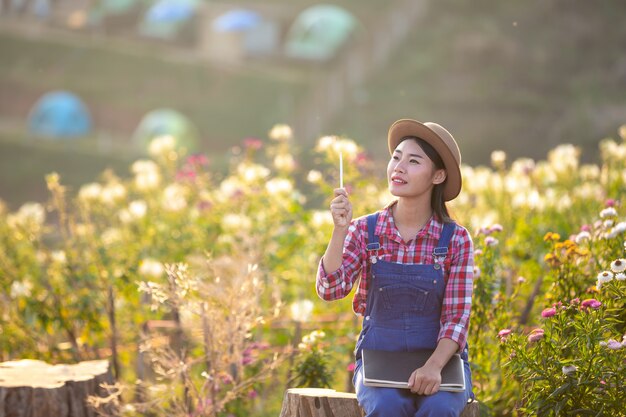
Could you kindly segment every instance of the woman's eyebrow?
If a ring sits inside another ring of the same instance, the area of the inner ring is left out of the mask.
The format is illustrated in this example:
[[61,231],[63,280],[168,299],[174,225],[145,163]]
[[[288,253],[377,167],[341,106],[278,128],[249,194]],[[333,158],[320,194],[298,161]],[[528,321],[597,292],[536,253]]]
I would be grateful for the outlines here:
[[[409,154],[409,156],[413,157],[422,158],[423,160],[423,156],[418,154]],[[394,150],[394,153],[398,153],[402,155],[402,151],[398,150]]]

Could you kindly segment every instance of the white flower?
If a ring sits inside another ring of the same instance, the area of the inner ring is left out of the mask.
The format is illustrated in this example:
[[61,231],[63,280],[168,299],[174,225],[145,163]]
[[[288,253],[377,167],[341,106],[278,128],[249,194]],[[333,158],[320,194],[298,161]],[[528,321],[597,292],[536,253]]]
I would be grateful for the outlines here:
[[622,234],[626,232],[626,222],[620,222],[613,226],[611,233],[612,235],[617,236],[618,234]]
[[611,281],[614,277],[614,275],[612,272],[608,271],[603,271],[597,275],[597,278],[598,282],[602,282],[602,283]]
[[619,273],[625,271],[626,269],[626,259],[624,259],[620,258],[612,262],[610,266],[611,270],[615,273]]
[[325,210],[321,211],[314,211],[313,213],[311,222],[315,228],[319,228],[324,225],[333,223],[332,215],[329,211]]
[[348,160],[353,160],[357,157],[359,150],[358,146],[352,139],[340,139],[336,141],[333,145],[334,150],[337,154],[341,152],[344,158]]
[[161,200],[162,205],[165,210],[175,212],[180,211],[187,207],[186,194],[186,189],[182,186],[178,184],[171,184],[167,186],[163,192],[162,201]]
[[481,270],[479,266],[474,266],[473,271],[473,278],[479,278],[481,275]]
[[169,153],[175,149],[176,140],[173,136],[169,135],[163,135],[154,138],[150,143],[148,149],[149,154],[154,157],[165,156]]
[[223,202],[231,198],[236,194],[243,191],[244,186],[242,182],[236,177],[231,177],[233,176],[227,178],[220,183],[220,192],[218,196]]
[[320,171],[316,170],[310,170],[307,176],[307,181],[314,184],[317,183],[322,180],[322,174]]
[[100,196],[100,201],[108,205],[111,205],[118,201],[122,199],[126,196],[126,188],[121,184],[116,182],[106,185],[101,191]]
[[278,154],[274,159],[274,165],[278,170],[282,171],[286,171],[291,172],[295,167],[295,161],[292,155],[284,153],[282,154]]
[[245,163],[240,165],[239,165],[237,170],[240,177],[245,183],[253,183],[264,179],[270,175],[270,170],[264,166],[257,164]]
[[161,179],[158,166],[155,162],[148,160],[138,160],[131,166],[131,170],[135,175],[135,184],[138,189],[144,191],[155,189],[159,186]]
[[56,250],[58,251],[52,251],[51,253],[51,257],[52,261],[61,264],[65,264],[67,260],[65,251],[61,250]]
[[562,367],[562,371],[564,375],[571,375],[575,373],[576,372],[578,368],[574,365],[568,365]]
[[312,301],[305,299],[292,303],[290,307],[291,317],[294,321],[302,323],[306,322],[310,320],[314,305]]
[[600,177],[600,169],[597,165],[593,165],[588,164],[581,166],[580,170],[579,170],[581,178],[586,181],[594,181],[599,179]]
[[556,148],[549,152],[548,157],[551,166],[557,174],[577,169],[579,161],[580,149],[572,144],[563,144],[556,147]]
[[273,178],[266,183],[266,187],[267,191],[271,194],[282,194],[291,192],[293,190],[293,186],[289,180],[281,178]]
[[250,230],[252,226],[252,222],[250,218],[244,215],[235,214],[231,213],[223,216],[221,224],[223,229],[226,231],[234,232],[241,231],[245,232]]
[[140,265],[138,270],[140,274],[150,278],[158,278],[162,276],[165,271],[164,267],[162,263],[154,259],[150,258],[146,258],[141,260]]
[[110,246],[119,243],[122,239],[122,234],[120,230],[116,228],[107,228],[101,235],[102,242],[107,246]]
[[522,175],[527,176],[534,171],[535,167],[535,161],[530,158],[520,158],[513,162],[510,169],[511,173],[518,175]]
[[282,142],[291,140],[293,137],[293,132],[290,126],[283,124],[276,124],[271,129],[268,134],[269,138],[276,141]]
[[319,139],[315,149],[320,152],[321,152],[325,151],[331,148],[337,140],[337,136],[324,136]]
[[614,207],[607,207],[600,212],[600,218],[604,219],[610,217],[616,217],[618,213]]
[[624,272],[620,272],[616,274],[615,274],[614,278],[619,281],[623,281],[626,280],[626,274]]
[[590,233],[586,231],[581,231],[575,238],[575,242],[578,244],[580,244],[585,241],[588,241],[591,237]]
[[506,161],[506,154],[504,151],[500,150],[496,150],[491,153],[491,162],[492,166],[496,168],[503,168]]
[[135,200],[130,203],[129,206],[128,210],[131,215],[132,215],[134,219],[139,219],[144,217],[147,211],[147,205],[145,201],[141,200]]
[[597,275],[597,281],[596,285],[597,289],[600,289],[603,283],[610,282],[614,277],[613,273],[609,271],[603,271]]
[[16,299],[14,298],[25,296],[23,297],[28,297],[31,295],[31,291],[33,287],[32,283],[28,279],[23,281],[14,281],[11,286],[10,293],[11,298]]
[[98,183],[88,183],[90,184],[83,185],[80,189],[78,195],[79,200],[86,201],[90,201],[99,200],[102,192],[103,187]]
[[25,203],[19,209],[17,213],[7,216],[7,221],[11,227],[21,226],[24,227],[28,226],[38,230],[44,223],[46,216],[44,206],[38,203]]
[[158,171],[158,165],[154,161],[148,160],[138,160],[133,163],[131,167],[131,171],[136,174],[140,174],[142,173]]

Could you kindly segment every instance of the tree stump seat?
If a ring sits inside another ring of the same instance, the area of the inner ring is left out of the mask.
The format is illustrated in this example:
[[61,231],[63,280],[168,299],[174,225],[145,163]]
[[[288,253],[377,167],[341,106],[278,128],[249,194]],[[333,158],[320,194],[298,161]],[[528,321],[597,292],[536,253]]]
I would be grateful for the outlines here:
[[96,416],[95,411],[86,403],[88,396],[96,396],[105,397],[108,393],[99,385],[103,383],[112,384],[113,378],[107,360],[86,361],[69,365],[62,364],[56,365],[51,365],[45,362],[36,360],[19,360],[0,363],[0,417],[8,416],[15,417],[50,417],[87,417]]
[[[331,389],[307,388],[293,388],[286,391],[284,397],[280,417],[364,417],[363,412],[357,403],[356,394],[352,393],[338,392]],[[479,417],[479,407],[478,402],[472,402],[467,405],[461,415],[461,417]]]

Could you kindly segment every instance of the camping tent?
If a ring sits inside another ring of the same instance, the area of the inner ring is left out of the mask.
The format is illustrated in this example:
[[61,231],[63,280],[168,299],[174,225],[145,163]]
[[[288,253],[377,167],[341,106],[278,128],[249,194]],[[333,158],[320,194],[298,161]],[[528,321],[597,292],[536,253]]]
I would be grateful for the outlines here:
[[333,57],[339,48],[345,43],[356,28],[358,21],[351,13],[338,6],[321,4],[310,7],[299,14],[289,30],[285,47],[285,54],[290,57],[311,60],[325,61]]
[[31,110],[28,119],[28,123],[29,131],[35,135],[45,137],[57,139],[74,138],[83,136],[89,133],[91,129],[91,118],[88,110],[85,104],[75,95],[66,91],[54,91],[45,94],[38,100]]
[[144,36],[149,37],[167,40],[172,40],[177,38],[181,32],[194,16],[197,8],[197,0],[157,0],[146,12],[139,24],[139,33]]
[[197,150],[198,144],[198,135],[197,130],[190,120],[180,113],[172,109],[166,108],[152,110],[144,116],[138,126],[133,136],[133,141],[145,151],[148,147],[149,143],[156,137],[163,135],[170,135],[175,138],[177,147],[183,147],[190,151]]

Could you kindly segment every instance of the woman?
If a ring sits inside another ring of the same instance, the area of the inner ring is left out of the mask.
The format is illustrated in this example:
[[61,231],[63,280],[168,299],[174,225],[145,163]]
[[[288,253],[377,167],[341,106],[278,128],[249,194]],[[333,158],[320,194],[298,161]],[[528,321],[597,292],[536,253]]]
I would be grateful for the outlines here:
[[[359,403],[368,416],[458,416],[471,396],[471,377],[467,356],[467,333],[471,304],[473,269],[473,245],[468,231],[451,220],[445,203],[455,198],[461,190],[460,151],[452,135],[439,124],[403,119],[393,123],[388,132],[388,144],[391,157],[387,169],[388,187],[396,200],[377,213],[352,220],[352,208],[346,189],[336,189],[330,206],[334,227],[327,249],[320,263],[316,285],[319,296],[325,300],[335,300],[348,295],[357,279],[361,277],[353,302],[354,312],[364,316],[363,327],[355,350],[356,362],[354,382]],[[361,352],[363,348],[393,351],[424,349],[435,349],[423,367],[413,370],[408,382],[410,390],[364,386],[361,367]],[[454,353],[460,353],[465,365],[466,392],[440,391],[441,370]]]

